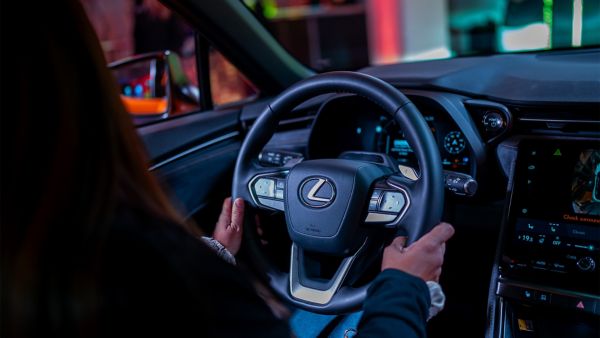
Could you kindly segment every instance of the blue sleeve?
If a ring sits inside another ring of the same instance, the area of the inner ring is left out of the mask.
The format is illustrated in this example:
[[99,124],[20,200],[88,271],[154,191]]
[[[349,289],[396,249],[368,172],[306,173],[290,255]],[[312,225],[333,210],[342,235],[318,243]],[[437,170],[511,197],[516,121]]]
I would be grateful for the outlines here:
[[425,282],[419,278],[395,269],[388,269],[381,272],[369,288],[363,308],[364,313],[358,326],[358,337],[400,337],[404,338],[415,337],[426,337],[426,323],[430,302],[429,290]]

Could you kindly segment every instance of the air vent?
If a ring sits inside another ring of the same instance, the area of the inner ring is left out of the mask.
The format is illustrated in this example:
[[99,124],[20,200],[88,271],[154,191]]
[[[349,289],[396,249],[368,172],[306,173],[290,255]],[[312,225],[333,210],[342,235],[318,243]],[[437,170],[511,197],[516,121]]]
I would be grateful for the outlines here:
[[591,104],[589,105],[566,106],[556,107],[558,106],[539,107],[511,107],[517,117],[515,125],[520,131],[529,132],[538,132],[583,133],[587,134],[600,132],[600,104]]

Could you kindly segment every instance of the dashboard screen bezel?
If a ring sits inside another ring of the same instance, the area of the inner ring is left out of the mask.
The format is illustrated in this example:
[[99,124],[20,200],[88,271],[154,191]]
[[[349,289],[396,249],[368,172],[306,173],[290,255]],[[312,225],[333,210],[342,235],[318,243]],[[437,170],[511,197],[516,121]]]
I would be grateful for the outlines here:
[[[528,283],[570,291],[600,295],[600,266],[596,267],[595,271],[591,273],[579,271],[575,269],[568,269],[566,273],[561,273],[547,269],[534,268],[531,262],[536,259],[556,258],[568,251],[566,250],[548,249],[544,247],[528,247],[516,243],[518,234],[517,227],[517,221],[519,213],[523,206],[520,199],[524,198],[524,183],[527,178],[523,176],[523,171],[527,163],[525,153],[532,146],[536,144],[544,144],[549,147],[559,144],[588,148],[600,149],[599,139],[589,138],[545,137],[534,137],[532,138],[524,138],[519,141],[516,159],[512,172],[511,183],[508,198],[508,204],[505,219],[499,258],[500,273],[501,277]],[[598,263],[600,256],[600,252],[592,255]],[[530,254],[529,261],[525,262],[522,256]],[[600,232],[600,224],[593,224],[597,228]],[[527,264],[526,268],[521,264]]]

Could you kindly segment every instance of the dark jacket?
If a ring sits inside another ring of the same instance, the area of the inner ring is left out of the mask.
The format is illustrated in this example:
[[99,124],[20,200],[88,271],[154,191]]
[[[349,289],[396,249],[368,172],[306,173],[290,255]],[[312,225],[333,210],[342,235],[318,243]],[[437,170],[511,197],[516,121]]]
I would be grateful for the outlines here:
[[[102,305],[99,325],[101,336],[143,336],[147,335],[170,337],[290,337],[291,333],[287,323],[274,317],[269,308],[258,295],[248,279],[238,268],[224,262],[199,240],[189,234],[180,226],[139,213],[121,210],[106,241],[102,273]],[[429,298],[426,284],[422,280],[399,271],[386,270],[377,277],[369,291],[359,329],[360,337],[424,337]]]

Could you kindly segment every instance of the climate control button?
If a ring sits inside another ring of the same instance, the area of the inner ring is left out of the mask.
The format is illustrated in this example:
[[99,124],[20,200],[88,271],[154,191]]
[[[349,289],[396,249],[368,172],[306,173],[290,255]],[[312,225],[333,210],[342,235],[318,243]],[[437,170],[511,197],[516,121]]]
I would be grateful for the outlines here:
[[576,263],[577,266],[581,271],[590,272],[595,270],[595,265],[596,265],[595,261],[591,257],[587,256],[582,258]]

